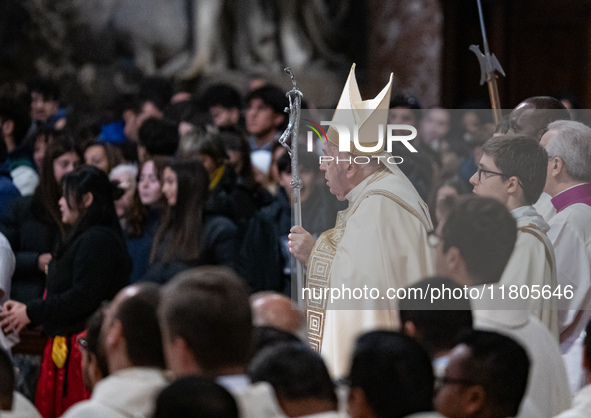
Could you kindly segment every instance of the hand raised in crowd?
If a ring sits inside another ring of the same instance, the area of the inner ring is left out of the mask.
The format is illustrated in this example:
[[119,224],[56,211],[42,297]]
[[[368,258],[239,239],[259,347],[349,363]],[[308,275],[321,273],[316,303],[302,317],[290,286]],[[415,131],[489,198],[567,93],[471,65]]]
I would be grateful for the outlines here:
[[301,262],[306,268],[307,266],[309,257],[313,248],[315,241],[311,234],[306,231],[303,227],[299,226],[293,226],[290,230],[290,234],[288,235],[290,252],[295,256],[297,260]]
[[2,312],[0,312],[0,327],[5,334],[8,334],[14,331],[18,334],[23,328],[31,322],[27,315],[26,309],[27,309],[26,305],[16,301],[10,300],[4,303]]

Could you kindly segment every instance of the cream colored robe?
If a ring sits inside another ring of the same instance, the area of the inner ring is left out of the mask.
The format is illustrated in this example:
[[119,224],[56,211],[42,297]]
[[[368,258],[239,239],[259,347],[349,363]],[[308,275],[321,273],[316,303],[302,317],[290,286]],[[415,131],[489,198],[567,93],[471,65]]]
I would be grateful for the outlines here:
[[573,400],[571,409],[563,412],[555,418],[591,418],[591,385],[587,385],[582,388],[576,395]]
[[98,382],[94,388],[90,399],[75,404],[67,410],[63,416],[65,418],[122,418],[140,416],[150,417],[155,410],[157,396],[169,383],[163,370],[149,367],[131,367],[114,372]]
[[561,286],[572,286],[573,294],[571,299],[563,299],[559,303],[560,346],[567,369],[572,391],[577,392],[584,384],[585,378],[581,364],[585,328],[591,317],[591,207],[582,203],[575,203],[565,208],[551,218],[548,222],[551,228],[548,235],[556,251],[558,281]]
[[31,402],[23,395],[18,392],[13,392],[13,403],[12,410],[8,411],[0,410],[0,417],[5,418],[42,418],[42,417]]
[[471,300],[473,311],[475,328],[495,331],[512,337],[525,348],[531,363],[528,385],[523,402],[528,399],[538,410],[541,418],[550,418],[562,412],[570,407],[571,397],[565,368],[559,350],[558,343],[543,324],[534,316],[523,310],[485,310],[479,309],[482,305],[487,306],[487,301]]
[[[538,285],[537,289],[541,292],[545,285],[550,290],[550,295],[557,287],[556,264],[553,246],[546,234],[550,228],[544,220],[531,205],[513,209],[512,214],[516,218],[518,230],[517,239],[514,250],[499,282],[507,287],[513,285],[521,286],[525,284],[531,292],[534,285]],[[542,321],[557,340],[559,335],[557,306],[556,298],[545,299],[541,297],[537,299],[531,297],[527,298],[527,307],[533,315]]]
[[533,205],[536,210],[544,219],[547,223],[556,214],[556,210],[551,201],[552,197],[547,193],[543,192],[537,202]]
[[[318,238],[310,256],[307,274],[307,287],[312,290],[321,291],[325,289],[362,289],[366,286],[367,290],[361,299],[355,299],[355,292],[350,299],[334,301],[323,299],[307,299],[309,341],[313,348],[321,353],[333,377],[342,377],[348,374],[351,355],[355,340],[362,333],[377,329],[395,330],[398,326],[397,300],[389,300],[386,294],[388,288],[396,289],[408,286],[434,273],[435,251],[428,244],[427,233],[432,227],[427,206],[420,198],[413,186],[396,166],[381,169],[364,180],[347,195],[349,207],[338,214],[335,228],[325,232]],[[377,299],[372,299],[369,292],[373,288],[380,290]]]
[[221,376],[216,379],[216,383],[222,386],[233,395],[237,403],[240,418],[287,418],[278,403],[273,387],[267,382],[259,382],[252,384],[246,375],[233,375],[231,376]]

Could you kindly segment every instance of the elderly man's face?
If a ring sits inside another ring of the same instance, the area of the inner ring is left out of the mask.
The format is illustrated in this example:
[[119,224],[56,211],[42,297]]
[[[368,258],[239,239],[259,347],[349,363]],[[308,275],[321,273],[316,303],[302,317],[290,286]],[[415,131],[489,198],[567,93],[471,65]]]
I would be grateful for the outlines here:
[[[544,191],[552,196],[554,195],[552,186],[554,182],[554,178],[552,176],[552,167],[554,163],[554,157],[556,156],[549,155],[548,163],[548,167],[546,175],[546,181]],[[541,139],[540,144],[542,146],[548,151],[547,147],[549,142],[559,133],[555,130],[549,130],[543,135]]]
[[320,170],[324,172],[326,181],[331,193],[336,196],[338,200],[342,201],[346,200],[346,195],[350,192],[351,188],[348,185],[346,177],[346,168],[348,163],[342,161],[337,164],[337,159],[339,156],[338,148],[334,145],[326,141],[323,146],[323,151],[325,156],[333,157],[333,161],[323,161],[320,165]]

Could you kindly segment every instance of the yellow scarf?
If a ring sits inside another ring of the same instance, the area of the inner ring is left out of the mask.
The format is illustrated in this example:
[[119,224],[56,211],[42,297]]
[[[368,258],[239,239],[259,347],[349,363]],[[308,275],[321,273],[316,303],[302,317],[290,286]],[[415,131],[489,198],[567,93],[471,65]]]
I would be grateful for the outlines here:
[[211,177],[209,186],[209,190],[213,190],[217,185],[223,176],[225,172],[225,165],[223,165],[214,170],[214,171]]
[[67,342],[66,337],[62,336],[56,336],[53,341],[52,352],[52,359],[57,368],[63,368],[65,364],[67,357],[68,353]]

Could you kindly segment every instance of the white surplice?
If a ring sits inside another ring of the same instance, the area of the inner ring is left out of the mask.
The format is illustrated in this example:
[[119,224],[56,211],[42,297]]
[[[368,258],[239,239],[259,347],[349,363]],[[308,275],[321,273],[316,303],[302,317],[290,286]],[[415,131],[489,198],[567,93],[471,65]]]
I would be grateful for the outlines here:
[[28,399],[18,392],[13,392],[13,401],[12,410],[8,411],[0,410],[0,417],[3,418],[42,418],[42,417],[32,403]]
[[565,208],[552,217],[549,221],[550,229],[548,235],[554,247],[556,256],[558,283],[563,287],[572,286],[572,300],[563,299],[559,304],[560,348],[566,365],[572,392],[578,391],[584,383],[584,378],[581,363],[582,343],[583,339],[582,334],[588,322],[591,318],[591,247],[591,207],[582,203],[575,203]]
[[548,294],[548,292],[541,293],[545,287],[551,296],[557,285],[556,264],[554,250],[547,233],[550,227],[532,206],[524,206],[511,211],[517,223],[518,231],[515,247],[500,281],[507,288],[512,285],[525,286],[530,290],[537,288],[540,292],[540,297],[536,299],[530,296],[527,300],[527,307],[531,313],[543,322],[558,341],[559,334],[557,311],[557,301],[556,297],[545,298],[541,296]]
[[556,418],[591,418],[591,385],[587,385],[578,392],[573,400],[572,406],[573,407],[556,416]]
[[148,417],[155,413],[156,399],[161,390],[169,383],[163,370],[157,368],[143,367],[131,367],[115,372],[98,382],[94,388],[90,399],[75,404],[67,410],[63,416],[65,418],[121,418],[141,416]]
[[[318,239],[310,256],[307,274],[307,287],[313,290],[356,289],[368,289],[359,300],[353,292],[351,297],[332,301],[324,299],[307,301],[309,342],[312,346],[321,353],[333,377],[342,377],[348,374],[352,350],[355,340],[361,333],[377,329],[396,330],[398,325],[397,301],[386,296],[387,289],[397,289],[408,286],[434,273],[435,251],[428,244],[427,233],[432,227],[427,207],[409,181],[396,166],[389,166],[371,175],[354,188],[346,197],[350,206],[338,214],[335,228],[325,232]],[[378,290],[370,294],[372,288]]]
[[553,205],[551,201],[552,197],[547,193],[543,192],[537,202],[533,205],[536,210],[544,219],[547,223],[556,213],[556,209]]
[[230,392],[236,400],[239,411],[239,418],[287,418],[278,403],[273,387],[268,382],[258,382],[253,385],[247,375],[231,375],[229,376],[220,376],[215,379],[216,383],[220,385]]
[[525,348],[531,363],[527,389],[523,403],[527,398],[536,407],[543,417],[549,418],[554,416],[570,407],[571,395],[568,384],[568,379],[556,340],[540,320],[523,310],[479,310],[480,300],[471,300],[475,319],[475,328],[495,331],[513,338]]

